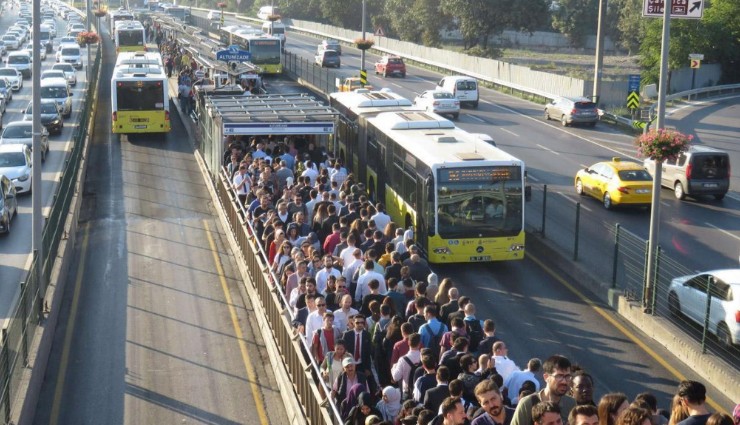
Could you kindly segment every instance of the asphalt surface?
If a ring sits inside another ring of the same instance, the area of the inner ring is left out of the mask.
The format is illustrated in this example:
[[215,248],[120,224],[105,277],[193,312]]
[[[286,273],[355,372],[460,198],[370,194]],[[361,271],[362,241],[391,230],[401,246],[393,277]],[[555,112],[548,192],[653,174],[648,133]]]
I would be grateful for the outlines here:
[[[30,265],[31,249],[32,200],[30,194],[21,194],[18,199],[19,204],[18,215],[11,221],[11,233],[0,235],[0,323],[9,317],[15,304],[16,297],[20,290],[20,282],[25,279],[27,272],[26,267]],[[87,64],[87,50],[82,48],[84,69],[77,71],[77,85],[72,88],[73,96],[73,112],[71,117],[64,119],[63,134],[49,137],[50,151],[43,165],[41,188],[42,210],[43,216],[48,216],[58,184],[64,164],[72,146],[72,136],[79,119],[79,113],[87,88],[86,70]],[[32,78],[26,78],[22,89],[13,93],[13,98],[8,104],[6,111],[2,118],[4,125],[22,119],[22,112],[31,100]],[[5,9],[0,16],[0,35],[4,33],[18,18],[18,9],[14,9],[11,13]],[[55,62],[54,53],[50,53],[42,63],[42,71],[51,68]],[[63,20],[56,19],[58,35],[57,39],[64,35],[65,24]],[[39,183],[34,183],[34,188],[39,188]],[[6,56],[1,59],[4,67]]]
[[[34,424],[223,424],[288,423],[259,331],[255,328],[254,313],[248,299],[240,291],[239,274],[214,211],[186,133],[173,105],[173,130],[165,139],[143,136],[129,139],[110,134],[110,86],[102,83],[94,139],[91,146],[75,258],[71,266],[49,364]],[[109,81],[115,57],[110,40],[106,36],[102,81]]]

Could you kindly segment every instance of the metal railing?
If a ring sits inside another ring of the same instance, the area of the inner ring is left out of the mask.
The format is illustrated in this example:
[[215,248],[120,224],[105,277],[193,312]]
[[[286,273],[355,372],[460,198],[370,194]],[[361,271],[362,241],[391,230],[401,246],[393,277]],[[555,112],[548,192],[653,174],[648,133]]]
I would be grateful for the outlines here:
[[256,237],[256,233],[250,222],[245,219],[247,213],[231,184],[225,169],[221,169],[216,178],[216,191],[238,245],[238,252],[234,255],[241,255],[247,266],[252,283],[259,295],[259,300],[265,311],[267,319],[297,394],[304,409],[306,417],[311,424],[343,424],[336,405],[330,396],[331,391],[321,378],[319,366],[310,354],[310,350],[303,338],[295,332],[292,324],[294,315],[288,302],[278,284],[280,280],[270,269],[267,255]]
[[286,51],[283,55],[283,71],[288,77],[312,86],[316,89],[321,91],[328,100],[328,94],[336,91],[336,79],[341,77],[341,74],[334,70],[325,69],[315,64],[315,62],[304,58],[296,54],[292,53]]
[[[731,85],[726,85],[707,87],[689,90],[672,94],[666,96],[666,103],[674,102],[675,101],[685,99],[688,101],[697,100],[703,98],[709,98],[714,96],[737,92],[740,91],[740,84],[729,84]],[[648,125],[644,128],[646,132],[649,128],[652,118],[655,117],[655,110],[658,106],[658,102],[654,102],[648,109],[648,114],[650,118],[648,121]]]
[[[44,258],[38,259],[35,253],[30,269],[22,282],[18,302],[1,331],[0,338],[0,416],[0,423],[7,424],[10,420],[12,407],[24,368],[29,364],[29,348],[35,332],[44,314],[43,307],[45,285],[38,282],[35,270],[37,261],[41,261],[42,275],[43,282],[48,282],[57,256],[60,242],[65,237],[64,226],[75,191],[75,183],[78,177],[85,139],[88,135],[88,126],[94,114],[93,96],[86,96],[79,115],[80,121],[73,134],[71,151],[65,161],[60,181],[54,194],[50,213],[45,223],[42,233],[42,239]],[[88,45],[88,49],[95,48],[95,58],[92,68],[92,79],[87,84],[88,93],[94,93],[97,89],[97,77],[102,58],[99,46]]]

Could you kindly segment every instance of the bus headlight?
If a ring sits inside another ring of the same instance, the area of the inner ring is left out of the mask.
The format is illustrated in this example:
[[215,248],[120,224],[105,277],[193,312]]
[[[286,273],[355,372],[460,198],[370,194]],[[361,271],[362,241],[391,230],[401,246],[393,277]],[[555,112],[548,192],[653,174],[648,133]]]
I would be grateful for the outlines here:
[[522,244],[512,244],[509,249],[510,252],[523,251],[524,249],[524,245]]
[[441,254],[439,255],[446,254],[452,254],[451,250],[447,247],[441,247],[437,248],[434,248],[433,251],[436,254]]

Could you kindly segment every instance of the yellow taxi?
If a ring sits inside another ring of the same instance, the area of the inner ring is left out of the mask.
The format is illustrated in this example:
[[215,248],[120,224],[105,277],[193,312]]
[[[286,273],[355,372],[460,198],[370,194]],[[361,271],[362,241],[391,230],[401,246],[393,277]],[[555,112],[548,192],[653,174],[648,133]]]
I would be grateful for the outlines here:
[[600,162],[578,171],[575,177],[575,189],[578,194],[591,196],[601,201],[606,209],[621,205],[629,205],[650,206],[652,194],[652,177],[646,170],[642,164],[629,161],[623,161],[616,156],[610,161]]

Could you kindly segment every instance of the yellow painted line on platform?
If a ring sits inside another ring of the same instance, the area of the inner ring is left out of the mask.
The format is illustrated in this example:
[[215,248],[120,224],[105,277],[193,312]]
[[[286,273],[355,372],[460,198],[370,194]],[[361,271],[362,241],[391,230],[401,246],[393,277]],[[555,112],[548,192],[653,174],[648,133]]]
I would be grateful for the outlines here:
[[[625,336],[633,342],[680,381],[688,379],[683,374],[664,359],[628,329],[616,320],[600,306],[587,297],[574,286],[554,271],[545,265],[546,264],[528,251],[527,256],[533,261],[542,269],[595,311]],[[721,406],[708,396],[705,401],[717,412],[728,413]]]
[[74,333],[75,325],[79,302],[87,252],[89,236],[89,226],[85,226],[77,271],[75,277],[75,284],[69,317],[63,343],[63,349],[60,361],[50,416],[50,425],[57,425],[59,417],[62,395],[64,389],[67,369],[69,361],[72,339]]
[[262,399],[261,399],[255,371],[247,349],[247,347],[232,300],[223,269],[214,240],[207,221],[203,220],[205,231],[212,254],[224,295],[226,303],[228,306],[232,323],[241,352],[242,358],[250,384],[252,396],[256,406],[257,415],[261,424],[269,424],[268,420]]

